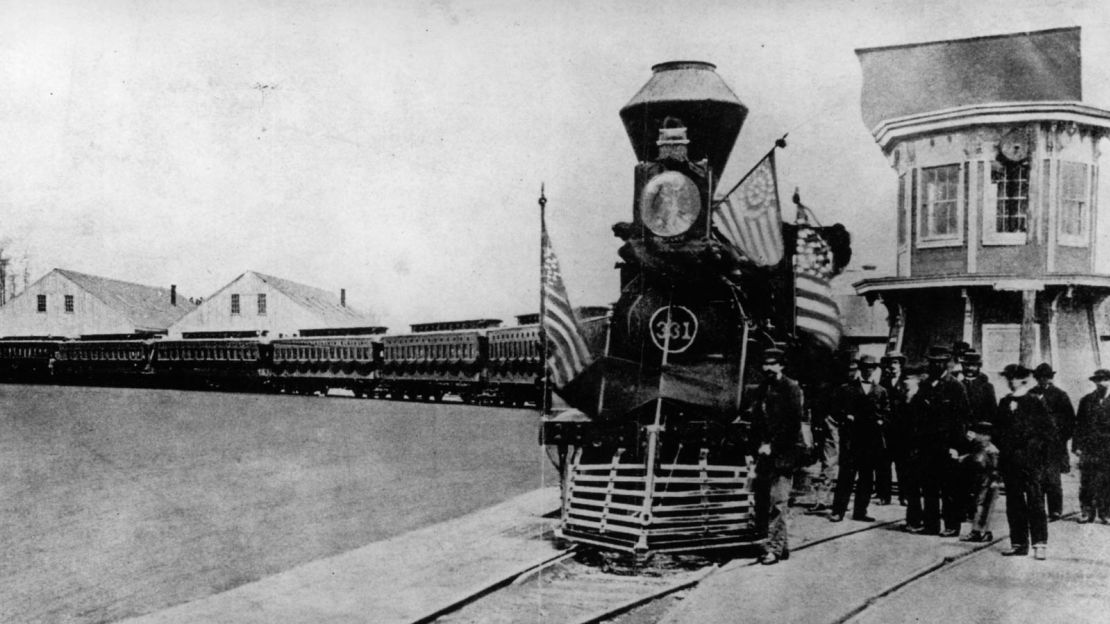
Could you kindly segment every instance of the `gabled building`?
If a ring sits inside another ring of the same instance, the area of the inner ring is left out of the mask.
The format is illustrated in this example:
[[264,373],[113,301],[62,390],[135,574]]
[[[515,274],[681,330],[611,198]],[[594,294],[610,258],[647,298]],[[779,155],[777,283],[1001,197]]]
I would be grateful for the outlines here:
[[0,308],[0,337],[49,336],[75,338],[81,336],[101,335],[164,334],[172,323],[195,308],[186,298],[176,296],[176,287],[164,288],[148,286],[55,268]]
[[183,316],[170,327],[170,338],[176,338],[263,335],[273,338],[299,335],[301,330],[331,328],[360,328],[375,325],[374,317],[346,305],[345,290],[338,294],[288,280],[248,270],[206,299],[193,311]]

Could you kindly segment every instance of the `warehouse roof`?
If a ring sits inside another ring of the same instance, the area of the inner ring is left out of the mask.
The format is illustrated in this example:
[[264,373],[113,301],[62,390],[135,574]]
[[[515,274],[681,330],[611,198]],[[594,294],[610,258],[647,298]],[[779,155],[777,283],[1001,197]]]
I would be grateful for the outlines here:
[[134,324],[136,330],[148,330],[157,331],[164,330],[185,314],[193,310],[195,305],[180,295],[176,297],[176,306],[171,301],[171,291],[167,288],[149,286],[86,274],[64,269],[54,269],[54,272],[73,282],[109,307],[126,317]]

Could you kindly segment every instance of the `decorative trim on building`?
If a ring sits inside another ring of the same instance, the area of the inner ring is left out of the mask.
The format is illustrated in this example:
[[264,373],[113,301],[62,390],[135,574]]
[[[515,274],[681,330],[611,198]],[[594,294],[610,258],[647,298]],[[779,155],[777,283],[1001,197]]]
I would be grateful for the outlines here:
[[979,124],[1029,123],[1034,122],[1058,122],[1065,131],[1072,123],[1077,128],[1087,126],[1110,130],[1110,111],[1076,102],[1019,102],[982,104],[959,107],[908,116],[884,121],[872,129],[872,134],[884,152],[893,141],[919,135],[936,133]]

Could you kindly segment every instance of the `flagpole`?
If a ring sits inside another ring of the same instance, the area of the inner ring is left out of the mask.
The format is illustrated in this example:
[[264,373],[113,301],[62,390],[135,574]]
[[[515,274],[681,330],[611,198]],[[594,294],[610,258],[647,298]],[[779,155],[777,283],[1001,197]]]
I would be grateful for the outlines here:
[[793,320],[791,330],[791,334],[797,342],[798,337],[797,326],[798,321],[797,308],[797,301],[798,297],[797,292],[797,249],[799,238],[799,222],[803,221],[809,224],[805,213],[806,209],[800,202],[800,196],[798,187],[796,187],[792,197],[792,200],[796,207],[794,245],[794,252],[791,258],[790,268],[791,274],[791,291],[793,306]]
[[546,315],[546,305],[545,301],[546,289],[544,270],[544,239],[546,235],[546,228],[545,213],[547,200],[544,191],[544,183],[541,181],[541,191],[538,201],[540,209],[541,225],[541,233],[539,265],[540,271],[540,302],[538,325],[539,323],[539,335],[541,343],[541,367],[543,383],[540,404],[541,415],[547,415],[549,410],[549,377],[547,364],[548,360],[548,344],[544,322]]
[[[728,192],[722,195],[722,201],[730,195],[754,173],[765,160],[773,154],[776,149],[787,147],[786,138],[789,133],[787,133],[775,141],[774,146],[752,167],[744,175]],[[721,202],[715,202],[719,204]]]

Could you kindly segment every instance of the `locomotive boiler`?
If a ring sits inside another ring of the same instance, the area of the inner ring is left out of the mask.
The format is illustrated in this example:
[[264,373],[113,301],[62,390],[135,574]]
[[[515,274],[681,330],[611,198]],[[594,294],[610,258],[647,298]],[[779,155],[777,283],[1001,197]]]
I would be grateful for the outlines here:
[[611,315],[607,350],[559,392],[575,409],[544,421],[543,443],[557,447],[564,458],[561,536],[572,541],[637,553],[737,547],[760,539],[751,492],[753,473],[742,410],[751,361],[786,327],[767,316],[773,294],[768,275],[745,275],[746,268],[723,248],[712,221],[714,191],[748,111],[709,63],[682,61],[654,65],[652,77],[619,113],[636,155],[632,220],[614,225],[614,233],[624,242],[619,251],[621,293]]

